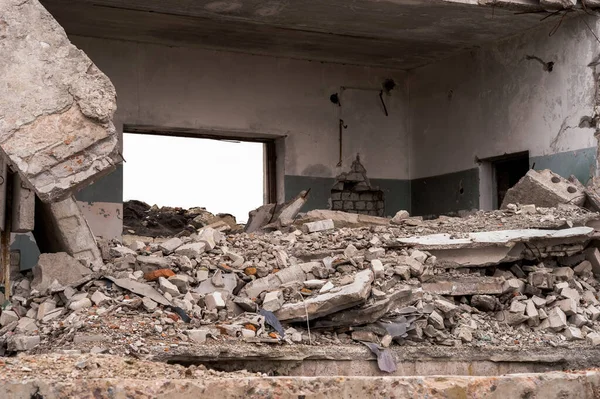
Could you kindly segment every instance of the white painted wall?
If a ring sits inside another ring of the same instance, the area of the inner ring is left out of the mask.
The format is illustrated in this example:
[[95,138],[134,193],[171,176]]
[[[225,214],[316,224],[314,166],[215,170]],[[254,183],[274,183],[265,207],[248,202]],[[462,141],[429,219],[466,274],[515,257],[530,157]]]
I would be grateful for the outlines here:
[[[593,113],[594,82],[593,69],[587,66],[600,55],[600,45],[579,17],[564,21],[552,38],[548,34],[557,21],[542,25],[536,30],[448,59],[415,70],[410,73],[410,128],[412,136],[411,178],[420,178],[475,168],[475,157],[483,158],[529,150],[532,157],[588,148],[596,146],[593,129],[578,127],[581,117]],[[533,55],[555,63],[553,71],[549,73],[542,70],[542,65],[535,61],[525,60],[526,55]],[[586,19],[598,35],[599,28],[593,19]]]
[[[231,53],[81,37],[71,37],[72,42],[86,52],[99,68],[109,76],[116,87],[118,95],[118,109],[116,117],[118,124],[136,124],[183,128],[208,129],[285,136],[285,174],[321,177],[333,177],[347,169],[358,151],[372,178],[407,179],[409,143],[407,129],[407,94],[405,82],[406,72]],[[348,90],[342,96],[342,117],[348,120],[349,128],[344,141],[344,164],[338,169],[338,122],[340,110],[328,100],[331,93],[340,92],[340,86],[379,88],[385,78],[393,78],[399,85],[385,101],[391,116],[385,117],[376,92]]]

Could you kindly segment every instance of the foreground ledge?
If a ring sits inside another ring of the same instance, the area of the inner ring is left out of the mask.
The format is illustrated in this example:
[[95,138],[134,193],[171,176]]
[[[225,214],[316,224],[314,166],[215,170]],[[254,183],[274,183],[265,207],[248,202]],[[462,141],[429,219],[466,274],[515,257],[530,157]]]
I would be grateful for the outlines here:
[[68,397],[121,398],[162,398],[166,399],[193,398],[238,398],[242,397],[263,398],[271,397],[284,398],[405,398],[525,398],[597,398],[600,391],[600,373],[597,369],[572,373],[554,372],[539,374],[516,374],[497,377],[462,377],[448,376],[414,377],[258,377],[233,378],[221,377],[209,379],[165,379],[151,380],[129,379],[86,379],[63,382],[36,378],[25,381],[4,381],[0,387],[0,397],[18,399],[33,398],[56,399]]

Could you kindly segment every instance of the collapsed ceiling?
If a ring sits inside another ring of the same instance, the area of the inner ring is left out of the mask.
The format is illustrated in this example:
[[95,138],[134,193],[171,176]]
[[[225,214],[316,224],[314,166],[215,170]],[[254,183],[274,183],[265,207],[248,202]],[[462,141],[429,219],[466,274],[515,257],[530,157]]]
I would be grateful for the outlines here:
[[405,69],[411,69],[471,48],[538,26],[547,14],[540,9],[537,1],[522,0],[500,1],[436,0],[396,0],[378,1],[356,0],[239,1],[179,0],[166,2],[155,0],[80,0],[76,2],[61,0],[42,0],[44,5],[64,27],[68,34],[190,47],[196,47],[293,58]]

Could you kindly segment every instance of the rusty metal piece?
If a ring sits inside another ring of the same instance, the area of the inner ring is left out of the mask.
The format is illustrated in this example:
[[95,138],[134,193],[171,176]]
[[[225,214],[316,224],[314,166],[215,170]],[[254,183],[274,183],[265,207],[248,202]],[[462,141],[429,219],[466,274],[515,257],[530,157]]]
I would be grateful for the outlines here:
[[4,286],[4,294],[6,300],[10,299],[11,294],[10,279],[11,272],[10,251],[10,242],[12,223],[11,224],[12,214],[12,185],[13,177],[9,171],[7,178],[6,195],[5,209],[1,210],[0,211],[5,213],[5,219],[4,228],[0,234],[1,256],[2,277],[2,282]]

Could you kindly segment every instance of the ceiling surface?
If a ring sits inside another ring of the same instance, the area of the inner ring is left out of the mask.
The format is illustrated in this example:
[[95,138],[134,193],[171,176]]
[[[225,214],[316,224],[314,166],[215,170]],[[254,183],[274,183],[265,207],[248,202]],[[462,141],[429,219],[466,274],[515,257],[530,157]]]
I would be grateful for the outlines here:
[[69,34],[191,47],[195,47],[314,60],[403,69],[411,69],[485,43],[497,40],[540,25],[540,20],[548,14],[525,11],[538,11],[535,1],[515,0],[505,7],[480,6],[477,1],[463,0],[276,0],[271,1],[249,0],[210,1],[200,0],[41,0],[42,4],[52,13]]

